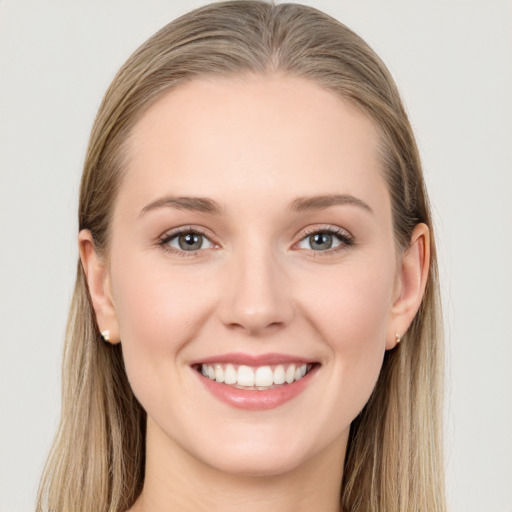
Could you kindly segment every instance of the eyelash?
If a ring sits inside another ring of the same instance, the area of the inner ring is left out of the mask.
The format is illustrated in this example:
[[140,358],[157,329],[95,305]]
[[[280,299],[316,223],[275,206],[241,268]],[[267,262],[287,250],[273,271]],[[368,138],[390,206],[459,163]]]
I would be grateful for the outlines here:
[[[325,226],[317,226],[308,228],[303,232],[300,240],[294,244],[294,247],[309,237],[315,234],[327,234],[332,235],[337,238],[340,242],[339,246],[322,251],[316,251],[312,249],[304,249],[309,252],[311,256],[316,257],[322,256],[327,257],[356,244],[354,238],[349,232],[341,228],[327,225]],[[182,257],[197,257],[204,249],[193,250],[189,251],[181,250],[171,247],[169,242],[179,236],[185,234],[190,234],[204,237],[214,245],[216,245],[207,233],[196,227],[186,226],[165,233],[159,240],[158,245],[166,252],[176,254]]]
[[166,233],[160,238],[158,245],[166,252],[176,254],[182,257],[197,257],[202,250],[196,250],[188,251],[176,249],[169,245],[170,241],[184,234],[189,234],[201,236],[207,239],[214,245],[217,245],[211,240],[211,236],[197,227],[185,226],[186,227],[181,227]]
[[316,251],[312,249],[306,249],[312,257],[327,257],[332,256],[343,250],[353,246],[355,243],[355,239],[349,232],[342,228],[329,225],[323,226],[316,226],[305,229],[300,240],[295,245],[295,246],[314,234],[328,234],[337,238],[340,242],[339,246],[322,251]]

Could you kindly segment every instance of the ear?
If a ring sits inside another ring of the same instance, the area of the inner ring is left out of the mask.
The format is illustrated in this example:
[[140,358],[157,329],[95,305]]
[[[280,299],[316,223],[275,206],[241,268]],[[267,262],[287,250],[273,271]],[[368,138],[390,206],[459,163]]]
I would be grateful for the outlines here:
[[81,262],[86,278],[99,329],[101,333],[108,331],[108,341],[113,344],[120,343],[119,328],[114,304],[112,299],[110,277],[106,261],[97,253],[93,237],[89,230],[82,230],[79,234],[79,250]]
[[402,254],[398,271],[395,298],[391,311],[386,343],[386,349],[394,348],[399,341],[397,334],[400,338],[406,332],[414,318],[422,302],[428,276],[430,263],[430,239],[428,226],[420,222],[413,230],[408,248]]

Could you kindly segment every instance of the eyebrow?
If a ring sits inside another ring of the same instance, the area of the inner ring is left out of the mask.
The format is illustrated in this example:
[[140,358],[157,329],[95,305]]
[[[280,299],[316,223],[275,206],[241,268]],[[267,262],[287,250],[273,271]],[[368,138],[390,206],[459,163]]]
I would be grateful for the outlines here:
[[[211,199],[202,197],[176,196],[166,196],[150,203],[142,209],[140,215],[143,215],[152,210],[168,207],[184,210],[218,215],[222,213],[222,208],[219,203]],[[292,201],[289,208],[293,212],[300,212],[325,209],[334,206],[350,205],[359,207],[373,214],[373,211],[369,205],[357,197],[347,194],[333,194],[329,195],[323,195],[299,197]]]
[[214,214],[220,214],[222,210],[221,206],[212,199],[200,197],[188,197],[182,196],[178,197],[172,196],[168,196],[157,200],[145,206],[141,211],[140,215],[142,215],[153,210],[165,207],[170,207],[183,210]]
[[364,201],[354,196],[347,194],[333,194],[329,195],[308,196],[296,198],[290,205],[290,209],[295,212],[300,212],[312,210],[320,210],[335,206],[351,205],[359,207],[371,213],[374,213],[371,207]]

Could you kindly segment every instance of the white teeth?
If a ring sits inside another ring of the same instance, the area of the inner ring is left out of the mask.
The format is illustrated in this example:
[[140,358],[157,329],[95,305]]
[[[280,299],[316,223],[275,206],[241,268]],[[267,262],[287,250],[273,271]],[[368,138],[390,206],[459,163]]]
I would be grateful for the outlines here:
[[291,364],[286,371],[285,378],[286,382],[289,384],[295,381],[295,365]]
[[269,366],[258,367],[255,374],[255,385],[259,387],[265,387],[272,386],[274,383],[273,372]]
[[224,375],[224,382],[227,384],[235,384],[237,381],[237,373],[233,365],[229,364],[227,364],[225,368]]
[[218,382],[223,383],[224,381],[224,370],[223,370],[221,365],[219,364],[218,363],[215,367],[215,380]]
[[230,385],[235,385],[262,390],[271,388],[274,385],[278,386],[286,383],[290,384],[303,378],[307,373],[309,365],[305,364],[299,366],[291,363],[287,368],[283,365],[278,365],[273,369],[269,365],[254,368],[244,365],[242,365],[237,368],[232,364],[223,365],[218,363],[213,365],[203,364],[200,369],[202,375],[212,380]]
[[302,379],[305,375],[307,371],[307,365],[303,365],[301,366],[296,368],[295,373],[295,379],[296,381]]
[[250,367],[242,365],[243,366],[239,366],[237,376],[237,383],[242,386],[251,387],[255,385],[255,373]]
[[282,365],[278,365],[274,370],[273,379],[274,384],[279,385],[284,383],[285,381],[285,371],[283,366]]

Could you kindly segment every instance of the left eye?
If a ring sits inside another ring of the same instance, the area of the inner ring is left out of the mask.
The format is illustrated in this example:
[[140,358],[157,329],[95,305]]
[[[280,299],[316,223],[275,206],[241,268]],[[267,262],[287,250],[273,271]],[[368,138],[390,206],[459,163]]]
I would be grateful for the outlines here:
[[301,240],[298,245],[299,248],[317,251],[325,251],[336,248],[347,242],[344,236],[328,231],[320,231],[311,234]]
[[205,236],[199,233],[191,231],[186,232],[182,232],[168,238],[165,243],[172,248],[184,251],[195,251],[205,249],[209,249],[213,247],[213,243]]

